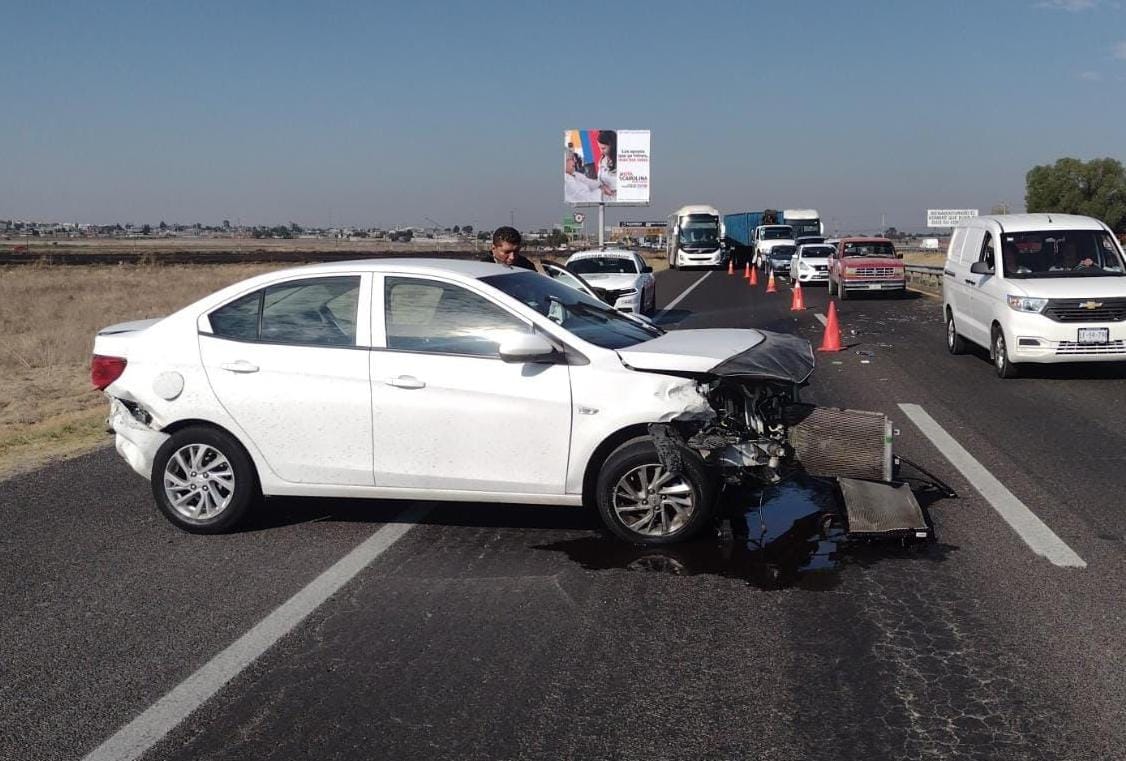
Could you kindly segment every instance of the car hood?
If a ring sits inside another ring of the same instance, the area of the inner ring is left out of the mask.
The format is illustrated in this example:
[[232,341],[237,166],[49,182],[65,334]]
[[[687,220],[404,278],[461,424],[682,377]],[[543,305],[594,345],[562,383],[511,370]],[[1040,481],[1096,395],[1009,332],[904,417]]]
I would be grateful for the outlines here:
[[795,335],[752,329],[697,329],[672,331],[652,340],[618,350],[622,362],[631,369],[678,374],[706,375],[754,380],[766,380],[803,383],[814,370],[814,358],[811,344],[806,340]]
[[810,265],[828,265],[828,257],[816,257],[804,256],[798,261],[804,262]]
[[1126,298],[1126,277],[1108,276],[1085,276],[1087,277],[1021,278],[1005,279],[1005,287],[1015,294],[1033,297],[1059,299]]
[[580,276],[589,284],[600,288],[616,290],[635,287],[638,279],[638,273],[593,273]]
[[778,245],[787,245],[792,246],[796,244],[793,239],[764,239],[759,242],[759,250],[769,250]]

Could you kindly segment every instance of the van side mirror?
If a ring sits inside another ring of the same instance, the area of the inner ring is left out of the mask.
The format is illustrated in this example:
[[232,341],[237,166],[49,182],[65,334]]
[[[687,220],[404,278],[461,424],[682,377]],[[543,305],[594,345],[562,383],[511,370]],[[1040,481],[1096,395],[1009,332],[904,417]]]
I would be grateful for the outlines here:
[[972,274],[987,275],[994,274],[994,268],[988,263],[984,261],[977,261],[972,264],[970,270]]

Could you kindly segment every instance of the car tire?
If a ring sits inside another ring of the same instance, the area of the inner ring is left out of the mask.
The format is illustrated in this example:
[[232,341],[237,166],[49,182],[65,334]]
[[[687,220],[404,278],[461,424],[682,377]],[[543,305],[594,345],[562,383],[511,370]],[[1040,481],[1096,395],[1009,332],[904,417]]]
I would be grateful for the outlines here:
[[847,291],[842,281],[838,281],[837,289],[840,301],[844,301],[848,299]]
[[150,479],[153,495],[159,509],[171,523],[190,533],[209,534],[225,533],[233,529],[245,516],[259,493],[256,471],[248,454],[234,437],[219,429],[203,426],[190,426],[174,433],[156,452]]
[[830,278],[827,282],[827,294],[829,297],[833,297],[835,292],[834,291],[834,281]]
[[956,327],[952,311],[948,307],[947,312],[946,326],[947,334],[947,348],[949,353],[953,355],[961,355],[966,353],[967,348],[965,340],[962,336],[957,333]]
[[1011,362],[1008,356],[1007,345],[1003,330],[995,324],[993,331],[990,354],[996,372],[999,377],[1005,379],[1011,379],[1019,376],[1018,366]]
[[[710,525],[714,509],[716,480],[695,452],[680,448],[681,472],[672,475],[664,468],[651,436],[630,439],[613,451],[603,464],[598,475],[596,491],[599,514],[607,530],[615,536],[629,543],[650,546],[672,544],[690,539]],[[663,484],[654,492],[649,490],[657,483]]]

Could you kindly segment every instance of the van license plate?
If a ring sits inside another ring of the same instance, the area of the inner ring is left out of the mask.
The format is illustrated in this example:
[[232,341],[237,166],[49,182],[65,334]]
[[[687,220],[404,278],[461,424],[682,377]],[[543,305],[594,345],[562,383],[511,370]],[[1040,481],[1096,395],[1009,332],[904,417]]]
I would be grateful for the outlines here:
[[1109,341],[1109,328],[1078,328],[1078,344],[1107,344]]

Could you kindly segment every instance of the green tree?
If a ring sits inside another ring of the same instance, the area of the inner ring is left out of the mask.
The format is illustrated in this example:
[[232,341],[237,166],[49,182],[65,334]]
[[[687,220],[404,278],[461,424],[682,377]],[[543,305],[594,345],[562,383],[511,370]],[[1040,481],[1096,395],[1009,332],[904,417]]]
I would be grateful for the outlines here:
[[474,229],[472,225],[463,225],[462,228],[462,232],[467,235],[471,235]]
[[1126,231],[1126,171],[1120,161],[1109,158],[1096,159],[1086,162],[1073,158],[1061,158],[1052,165],[1037,165],[1026,174],[1026,207],[1029,212],[1050,212],[1080,214],[1094,217],[1103,221],[1115,232]]

